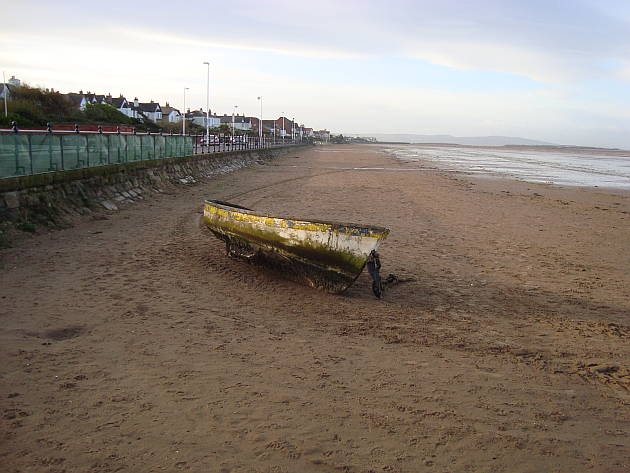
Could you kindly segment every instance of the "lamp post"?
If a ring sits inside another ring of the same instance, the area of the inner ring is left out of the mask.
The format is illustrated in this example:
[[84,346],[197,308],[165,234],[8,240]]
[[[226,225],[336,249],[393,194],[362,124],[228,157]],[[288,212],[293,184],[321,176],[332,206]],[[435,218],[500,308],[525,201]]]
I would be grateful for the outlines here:
[[238,105],[235,105],[233,110],[232,121],[232,133],[233,137],[235,133],[235,112],[237,107],[238,109]]
[[284,112],[282,112],[282,134],[282,143],[284,146],[285,128],[285,121]]
[[207,144],[209,147],[209,62],[205,62],[203,63],[207,65],[207,101],[206,122],[206,136]]
[[258,100],[260,100],[261,108],[260,112],[259,131],[259,135],[260,143],[262,146],[263,130],[262,120],[263,114],[263,107],[262,96],[260,96],[259,95]]
[[292,144],[295,140],[295,119],[293,116],[291,125],[292,133]]
[[185,131],[186,113],[186,106],[185,104],[186,90],[190,89],[188,87],[184,87],[183,104],[184,113],[182,127],[182,135],[185,135]]
[[6,81],[5,73],[3,70],[3,82],[4,102],[4,107],[5,117],[7,117],[7,91],[8,93]]

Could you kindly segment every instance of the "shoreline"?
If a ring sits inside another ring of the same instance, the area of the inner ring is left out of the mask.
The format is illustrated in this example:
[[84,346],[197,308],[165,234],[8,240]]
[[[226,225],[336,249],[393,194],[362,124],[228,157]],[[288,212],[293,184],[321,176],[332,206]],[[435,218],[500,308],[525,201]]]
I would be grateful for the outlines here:
[[[505,146],[505,147],[454,146],[456,151],[447,157],[434,152],[434,156],[419,154],[410,155],[398,154],[392,149],[403,150],[407,149],[422,152],[423,148],[430,149],[440,148],[449,149],[448,145],[441,146],[427,145],[407,145],[391,149],[383,149],[386,153],[391,154],[406,162],[421,160],[447,170],[453,169],[466,173],[495,175],[500,178],[514,179],[535,184],[544,184],[576,187],[603,188],[630,191],[630,171],[625,164],[629,152],[598,149],[566,149],[559,150],[547,148]],[[488,150],[488,156],[479,153],[484,150]],[[466,150],[474,150],[475,154],[466,153]],[[519,155],[528,151],[533,154]],[[617,162],[606,161],[614,158]]]

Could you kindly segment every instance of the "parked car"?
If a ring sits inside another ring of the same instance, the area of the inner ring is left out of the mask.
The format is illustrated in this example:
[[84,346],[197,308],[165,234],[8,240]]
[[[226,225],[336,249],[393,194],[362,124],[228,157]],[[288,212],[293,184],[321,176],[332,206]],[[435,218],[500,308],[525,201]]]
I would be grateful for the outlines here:
[[217,136],[213,135],[209,135],[209,137],[205,135],[203,135],[200,139],[200,144],[203,146],[211,146],[218,145],[219,143],[219,139]]

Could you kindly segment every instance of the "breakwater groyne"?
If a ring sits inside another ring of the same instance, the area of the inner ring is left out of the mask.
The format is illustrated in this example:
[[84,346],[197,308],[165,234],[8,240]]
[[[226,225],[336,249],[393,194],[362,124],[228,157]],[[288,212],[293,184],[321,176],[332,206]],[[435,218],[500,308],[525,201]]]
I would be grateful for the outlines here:
[[307,147],[303,144],[283,147],[230,151],[179,157],[120,163],[96,167],[74,169],[63,171],[29,175],[0,179],[0,225],[5,229],[14,226],[31,232],[39,227],[60,228],[68,225],[70,216],[83,215],[103,211],[115,211],[125,205],[182,185],[192,184],[256,163],[261,163],[287,153],[294,153]]

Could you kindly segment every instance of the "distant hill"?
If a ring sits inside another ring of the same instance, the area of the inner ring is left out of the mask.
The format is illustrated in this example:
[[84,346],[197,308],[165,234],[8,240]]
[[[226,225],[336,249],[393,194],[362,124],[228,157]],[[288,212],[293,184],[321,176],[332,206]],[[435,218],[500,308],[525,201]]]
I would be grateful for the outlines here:
[[382,142],[422,143],[458,144],[460,145],[483,146],[502,146],[506,145],[535,146],[558,146],[553,143],[527,139],[517,137],[497,136],[473,137],[459,137],[448,135],[427,135],[405,134],[375,134],[367,134],[358,136],[373,137]]

